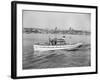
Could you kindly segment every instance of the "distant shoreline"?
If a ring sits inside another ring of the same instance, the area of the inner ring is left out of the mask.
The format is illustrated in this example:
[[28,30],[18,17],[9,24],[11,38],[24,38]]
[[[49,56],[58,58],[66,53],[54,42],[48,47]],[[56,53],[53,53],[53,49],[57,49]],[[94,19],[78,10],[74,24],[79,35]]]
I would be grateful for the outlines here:
[[47,33],[54,34],[66,34],[79,35],[90,35],[91,33],[92,32],[81,30],[76,30],[72,29],[66,30],[60,30],[54,31],[56,30],[50,30],[37,28],[23,28],[23,32],[25,33],[29,33],[27,34],[32,33],[39,33],[46,34],[44,33],[49,34]]

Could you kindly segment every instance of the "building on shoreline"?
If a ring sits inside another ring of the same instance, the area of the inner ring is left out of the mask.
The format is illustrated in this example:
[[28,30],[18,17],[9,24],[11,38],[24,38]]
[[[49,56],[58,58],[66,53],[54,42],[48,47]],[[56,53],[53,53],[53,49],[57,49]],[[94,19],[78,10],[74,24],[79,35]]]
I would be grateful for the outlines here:
[[[67,34],[80,35],[90,35],[91,33],[91,32],[84,30],[85,31],[81,30],[76,30],[70,27],[68,30],[58,30],[57,29],[56,34],[58,33],[59,34]],[[23,32],[28,33],[48,33],[55,34],[55,30],[50,30],[37,28],[23,28]]]

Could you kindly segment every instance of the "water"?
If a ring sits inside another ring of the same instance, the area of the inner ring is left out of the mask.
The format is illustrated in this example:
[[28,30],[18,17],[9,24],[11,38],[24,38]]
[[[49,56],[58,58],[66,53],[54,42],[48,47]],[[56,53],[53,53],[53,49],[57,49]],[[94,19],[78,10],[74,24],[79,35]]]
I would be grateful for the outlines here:
[[[34,34],[35,33],[28,34],[24,33],[23,36],[23,69],[37,69],[50,68],[54,68],[69,67],[80,67],[89,66],[91,65],[90,56],[91,56],[90,53],[91,53],[90,50],[91,52],[90,43],[90,35],[70,35],[66,34],[65,37],[66,35],[66,42],[69,43],[75,43],[82,42],[83,44],[83,46],[73,51],[61,50],[48,51],[40,52],[37,51],[37,52],[33,50],[33,45],[37,42],[47,42],[50,35],[51,39],[52,38],[56,36],[58,37],[56,38],[60,38],[64,35],[60,34],[59,35],[49,34],[38,34],[40,33]],[[34,54],[39,54],[38,53],[42,55],[36,55]]]

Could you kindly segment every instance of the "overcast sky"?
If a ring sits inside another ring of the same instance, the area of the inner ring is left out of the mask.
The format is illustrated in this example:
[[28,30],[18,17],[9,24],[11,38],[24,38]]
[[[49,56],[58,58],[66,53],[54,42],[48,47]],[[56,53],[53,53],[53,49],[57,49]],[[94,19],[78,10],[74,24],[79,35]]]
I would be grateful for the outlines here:
[[48,11],[50,12],[44,11],[30,11],[24,10],[23,13],[23,27],[28,28],[39,28],[54,29],[56,27],[59,29],[66,30],[64,29],[69,29],[69,27],[72,27],[73,29],[82,30],[86,30],[90,31],[90,28],[91,24],[90,26],[91,15],[88,13],[75,13],[65,12],[67,13],[63,12],[52,12]]

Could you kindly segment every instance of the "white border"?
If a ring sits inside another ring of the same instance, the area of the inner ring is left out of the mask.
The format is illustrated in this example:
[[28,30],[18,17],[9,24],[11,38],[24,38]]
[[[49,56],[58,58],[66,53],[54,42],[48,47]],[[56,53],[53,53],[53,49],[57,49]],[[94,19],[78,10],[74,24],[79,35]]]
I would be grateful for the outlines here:
[[[96,48],[95,43],[95,30],[96,32],[95,27],[96,23],[95,22],[96,17],[95,13],[96,11],[95,9],[87,8],[80,8],[70,7],[66,7],[50,6],[34,5],[18,4],[17,5],[17,75],[18,77],[23,76],[30,76],[45,75],[54,74],[73,73],[89,72],[95,72],[96,65],[95,64],[96,60],[95,62],[96,58],[95,60],[96,56],[95,46]],[[39,69],[23,70],[22,67],[22,12],[23,8],[25,10],[44,10],[49,11],[47,10],[52,11],[56,11],[71,12],[76,12],[87,13],[91,13],[91,66],[89,67],[76,67],[72,68],[74,67],[68,68],[63,68],[47,69]]]

